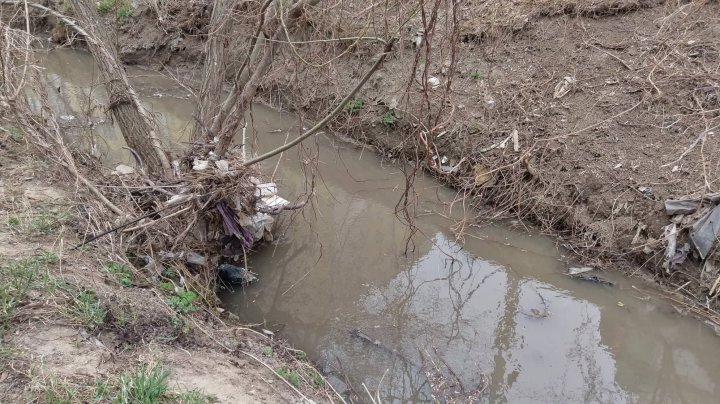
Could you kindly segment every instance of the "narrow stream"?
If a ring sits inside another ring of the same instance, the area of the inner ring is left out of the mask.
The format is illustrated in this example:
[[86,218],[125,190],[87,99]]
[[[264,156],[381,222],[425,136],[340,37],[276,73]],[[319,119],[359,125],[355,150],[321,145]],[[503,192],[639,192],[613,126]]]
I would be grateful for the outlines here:
[[[319,156],[315,202],[298,215],[285,215],[277,241],[251,256],[252,270],[260,275],[260,282],[244,289],[221,294],[226,306],[249,323],[262,323],[264,328],[277,332],[320,364],[338,390],[353,389],[363,400],[365,387],[374,394],[377,389],[383,402],[431,402],[430,379],[454,385],[444,393],[461,395],[485,388],[477,401],[485,403],[625,403],[693,403],[716,402],[720,388],[714,377],[720,373],[720,362],[713,357],[720,349],[720,339],[703,323],[678,315],[671,306],[655,297],[651,286],[610,274],[602,274],[617,284],[613,287],[579,281],[563,275],[568,266],[552,239],[498,225],[467,228],[463,244],[458,242],[451,229],[465,214],[453,191],[426,177],[414,181],[419,200],[418,231],[406,250],[409,231],[394,215],[406,179],[398,167],[367,150],[358,149],[324,135],[284,154],[275,174],[282,195],[291,200],[306,191],[307,181],[300,162],[311,156]],[[50,98],[71,123],[92,97],[102,100],[105,91],[89,85],[98,81],[88,54],[65,50],[50,51],[44,62],[51,82],[69,102],[61,103],[56,93]],[[181,141],[191,120],[192,107],[185,92],[169,80],[149,71],[130,69],[136,83],[162,125],[170,128],[172,138]],[[295,116],[257,105],[253,110],[251,132],[257,133],[255,150],[263,152],[297,135],[300,125]],[[98,145],[111,162],[130,160],[121,146],[121,137],[106,123],[94,129],[108,140]],[[268,173],[274,172],[277,158],[264,164]],[[92,114],[97,121],[104,115],[97,111]]]

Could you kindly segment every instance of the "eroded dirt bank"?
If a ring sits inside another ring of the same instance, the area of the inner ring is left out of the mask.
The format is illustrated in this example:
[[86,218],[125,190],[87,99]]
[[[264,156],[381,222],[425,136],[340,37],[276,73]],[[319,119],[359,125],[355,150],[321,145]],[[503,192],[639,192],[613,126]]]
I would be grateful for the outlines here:
[[[477,206],[492,208],[479,218],[510,217],[534,224],[546,233],[561,236],[575,253],[589,264],[606,268],[648,269],[661,282],[681,291],[694,300],[715,307],[714,284],[717,264],[704,267],[691,252],[688,260],[678,259],[667,269],[665,227],[671,223],[662,203],[669,198],[696,197],[717,191],[719,142],[716,134],[720,112],[720,52],[716,38],[720,37],[720,4],[710,1],[557,1],[517,1],[510,7],[499,2],[466,1],[459,10],[458,51],[453,62],[443,44],[450,34],[438,31],[426,74],[439,80],[437,88],[423,85],[420,68],[411,79],[408,72],[418,53],[410,42],[422,23],[412,19],[395,52],[359,96],[358,108],[349,110],[332,125],[334,130],[376,147],[391,158],[418,157],[426,169],[438,161],[437,176],[473,198]],[[117,23],[118,40],[125,62],[161,66],[175,72],[200,65],[208,9],[199,2],[181,9],[158,11],[166,23],[157,23],[158,10],[140,6],[133,18]],[[359,44],[333,62],[320,68],[296,61],[295,51],[280,49],[278,66],[266,80],[262,94],[268,103],[313,117],[321,116],[370,65],[378,49],[368,44]],[[415,111],[426,101],[432,111],[440,111],[429,149],[419,141]],[[680,247],[687,239],[687,229],[702,212],[680,219]],[[356,20],[349,18],[339,30],[350,37]],[[351,2],[344,11],[350,16],[363,8]],[[450,92],[442,90],[451,79]],[[708,260],[715,263],[717,252]]]

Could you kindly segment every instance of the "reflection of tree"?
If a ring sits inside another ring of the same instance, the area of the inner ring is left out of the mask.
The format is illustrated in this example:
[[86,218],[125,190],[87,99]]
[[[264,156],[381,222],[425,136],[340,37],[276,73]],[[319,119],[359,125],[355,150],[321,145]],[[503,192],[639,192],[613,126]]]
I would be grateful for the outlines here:
[[495,384],[502,380],[503,390],[495,389],[490,390],[490,402],[497,403],[504,401],[505,398],[503,393],[511,388],[515,378],[510,378],[506,379],[507,374],[507,370],[506,356],[515,340],[516,326],[516,314],[519,308],[521,282],[520,278],[514,277],[508,277],[504,302],[504,310],[495,333],[495,338],[493,346],[495,347],[494,366],[491,378]]

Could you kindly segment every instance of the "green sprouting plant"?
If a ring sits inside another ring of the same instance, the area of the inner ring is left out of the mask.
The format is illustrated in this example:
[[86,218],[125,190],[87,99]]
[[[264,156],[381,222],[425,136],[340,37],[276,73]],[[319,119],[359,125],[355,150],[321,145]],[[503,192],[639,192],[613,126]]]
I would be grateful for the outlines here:
[[386,112],[383,116],[383,123],[387,126],[392,126],[396,122],[396,118],[392,110]]
[[262,353],[267,356],[272,356],[274,351],[273,352],[273,348],[270,346],[264,346],[262,349]]
[[40,272],[38,263],[31,260],[24,260],[10,262],[4,265],[0,266],[0,335],[6,327],[8,322],[13,316],[18,308],[24,301],[27,297],[32,285],[39,276]]
[[120,390],[118,395],[114,401],[121,403],[154,404],[158,402],[167,391],[170,372],[161,368],[159,364],[154,365],[156,366],[137,369],[130,374],[125,374],[120,377]]
[[477,80],[481,79],[482,76],[480,72],[476,70],[469,72],[469,75],[472,79]]
[[309,379],[311,383],[317,387],[321,387],[325,384],[325,380],[324,379],[320,373],[313,369],[306,371],[306,375],[307,379]]
[[133,14],[133,9],[131,5],[128,1],[122,0],[103,0],[95,4],[100,15],[105,15],[115,10],[117,17],[122,19],[126,19],[130,18]]
[[132,287],[132,272],[127,265],[117,262],[109,261],[104,264],[103,269],[107,272],[113,275],[120,284],[125,287]]
[[48,264],[54,264],[58,262],[59,261],[59,257],[54,252],[50,251],[43,251],[34,258],[37,263],[45,265]]
[[197,307],[193,303],[198,300],[198,296],[195,292],[191,291],[178,291],[177,294],[166,299],[168,305],[178,312],[181,313],[187,313],[196,311]]
[[19,217],[15,216],[10,216],[8,219],[8,225],[11,227],[17,227],[21,225],[21,221]]
[[169,278],[174,278],[178,277],[178,273],[177,272],[174,268],[170,267],[164,267],[162,271],[162,275]]
[[295,357],[300,360],[304,360],[307,359],[307,353],[301,350],[295,350],[294,353]]
[[363,100],[359,98],[354,98],[353,100],[348,102],[346,109],[349,113],[354,114],[360,111],[364,104]]
[[276,373],[283,378],[287,380],[296,388],[300,386],[300,374],[295,370],[290,370],[286,368],[276,368]]
[[19,128],[12,126],[7,129],[10,135],[10,139],[17,143],[21,143],[24,139],[24,137],[23,133]]
[[133,11],[132,7],[128,4],[126,4],[119,7],[117,13],[120,18],[124,19],[128,19],[133,15]]
[[107,314],[107,311],[103,308],[94,292],[85,290],[80,292],[76,298],[73,305],[69,310],[70,314],[79,319],[89,328],[95,328],[100,325],[103,324]]
[[31,233],[40,234],[50,234],[65,224],[71,219],[70,215],[66,212],[54,209],[42,209],[37,214],[32,217],[29,223],[28,229]]
[[166,291],[173,291],[175,290],[175,286],[172,282],[168,281],[163,281],[158,284],[158,286],[159,288]]
[[96,380],[93,390],[92,398],[94,402],[105,401],[110,395],[110,388],[109,384],[107,380]]
[[114,9],[116,5],[117,1],[118,0],[104,0],[97,3],[96,2],[97,9],[100,14],[106,14]]
[[184,392],[180,394],[175,398],[177,403],[186,404],[203,404],[215,402],[217,401],[214,398],[208,395],[197,389],[192,389]]

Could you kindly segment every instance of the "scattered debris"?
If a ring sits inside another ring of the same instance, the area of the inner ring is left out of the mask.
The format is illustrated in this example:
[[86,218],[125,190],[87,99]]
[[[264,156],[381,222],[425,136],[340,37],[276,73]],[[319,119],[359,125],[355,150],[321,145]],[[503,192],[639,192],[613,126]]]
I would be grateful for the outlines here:
[[575,77],[569,76],[565,76],[561,81],[556,84],[554,91],[554,98],[557,99],[561,98],[570,92],[572,88],[573,88],[577,81]]
[[600,284],[608,286],[612,286],[616,285],[612,282],[601,277],[597,275],[593,275],[580,273],[580,274],[570,276],[572,277],[572,278],[584,281]]

